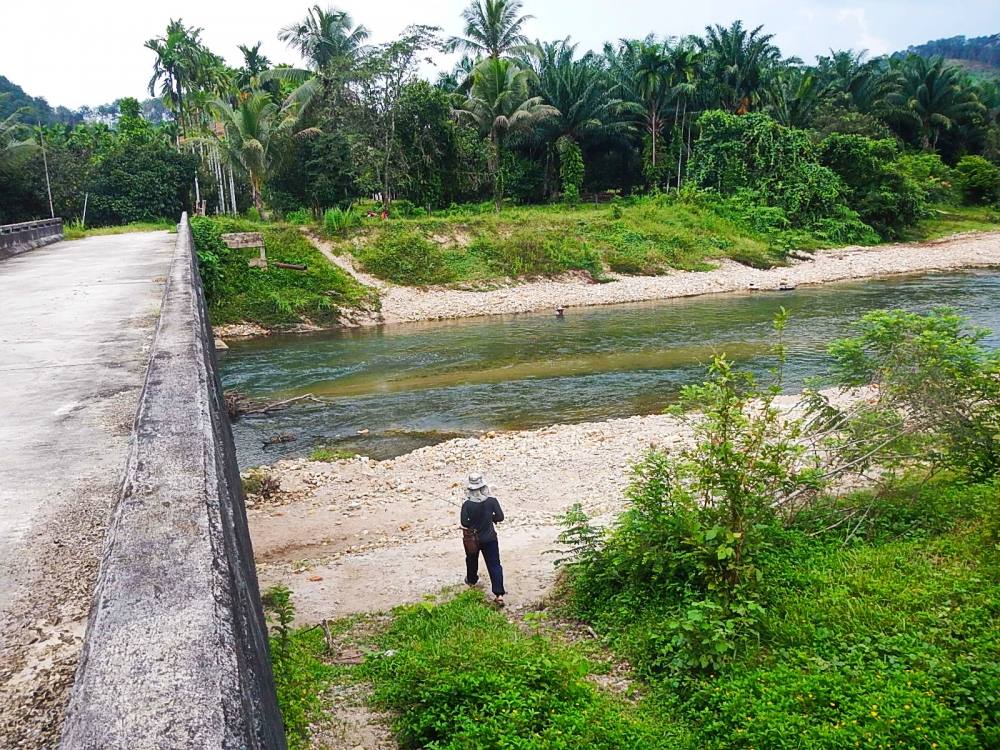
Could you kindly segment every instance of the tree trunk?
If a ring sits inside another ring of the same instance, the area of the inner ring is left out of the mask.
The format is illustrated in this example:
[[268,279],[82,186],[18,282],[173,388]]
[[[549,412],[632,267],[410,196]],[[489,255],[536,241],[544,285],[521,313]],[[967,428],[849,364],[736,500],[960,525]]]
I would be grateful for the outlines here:
[[681,122],[679,132],[677,178],[676,184],[678,192],[681,187],[682,160],[684,151],[684,126],[686,118],[686,99],[684,102],[684,110],[681,118]]

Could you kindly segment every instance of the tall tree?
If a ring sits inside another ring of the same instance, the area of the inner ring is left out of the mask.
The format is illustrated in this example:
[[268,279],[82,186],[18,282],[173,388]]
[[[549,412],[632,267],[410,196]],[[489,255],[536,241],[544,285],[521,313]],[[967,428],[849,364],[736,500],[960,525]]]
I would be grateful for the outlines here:
[[504,194],[504,180],[503,173],[506,139],[509,134],[529,130],[544,119],[557,115],[559,111],[550,105],[546,105],[540,96],[530,96],[529,81],[532,74],[530,70],[522,69],[510,60],[490,57],[480,63],[475,69],[470,93],[456,114],[475,125],[483,136],[488,139],[490,147],[488,166],[493,180],[495,209],[500,211]]
[[764,96],[768,76],[780,59],[780,51],[771,42],[773,35],[762,33],[762,26],[747,30],[739,19],[726,28],[718,24],[706,27],[706,36],[698,42],[706,57],[707,73],[715,88],[716,99],[720,107],[732,113],[740,114],[756,109]]
[[223,129],[221,149],[231,163],[237,165],[246,176],[250,185],[254,205],[263,215],[264,209],[263,197],[267,181],[275,169],[281,150],[291,138],[315,134],[314,130],[296,130],[297,115],[287,107],[279,108],[268,95],[262,92],[257,92],[240,101],[234,108],[226,100],[218,99],[213,103],[213,109]]
[[929,151],[935,150],[942,133],[976,114],[985,114],[985,109],[971,89],[963,85],[962,74],[957,67],[946,64],[942,57],[924,58],[917,55],[910,55],[898,63],[902,84],[900,91],[890,97],[890,103],[893,107],[889,116],[890,122],[901,126],[911,125],[917,128],[922,148]]
[[462,37],[452,37],[449,41],[449,47],[454,50],[464,50],[480,56],[486,56],[496,59],[504,55],[516,53],[523,50],[528,44],[528,40],[523,31],[524,24],[533,17],[529,15],[521,15],[522,4],[521,0],[474,0],[462,13],[464,28]]

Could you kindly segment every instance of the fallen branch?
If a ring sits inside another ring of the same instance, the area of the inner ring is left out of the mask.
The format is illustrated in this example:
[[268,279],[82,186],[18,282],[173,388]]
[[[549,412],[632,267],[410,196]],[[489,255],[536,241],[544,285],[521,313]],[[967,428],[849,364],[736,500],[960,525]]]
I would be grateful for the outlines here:
[[260,414],[286,407],[294,403],[305,401],[310,401],[322,404],[327,402],[310,394],[305,394],[292,398],[270,403],[251,409],[241,412],[245,415]]

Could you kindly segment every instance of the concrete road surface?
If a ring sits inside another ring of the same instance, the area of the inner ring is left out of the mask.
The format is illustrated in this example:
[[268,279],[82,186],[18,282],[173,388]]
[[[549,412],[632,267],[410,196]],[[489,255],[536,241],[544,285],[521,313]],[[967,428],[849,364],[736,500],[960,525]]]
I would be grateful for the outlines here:
[[160,232],[97,237],[58,243],[0,262],[0,747],[52,747],[55,740],[76,663],[107,518],[124,468],[131,429],[176,235]]

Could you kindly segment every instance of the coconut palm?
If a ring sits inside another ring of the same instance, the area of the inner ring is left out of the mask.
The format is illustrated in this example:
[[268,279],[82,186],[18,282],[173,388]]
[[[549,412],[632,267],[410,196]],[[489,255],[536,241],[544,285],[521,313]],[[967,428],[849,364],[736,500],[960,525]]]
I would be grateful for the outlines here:
[[452,37],[448,43],[451,50],[464,50],[477,55],[495,58],[521,51],[528,45],[528,40],[523,33],[523,25],[534,16],[519,14],[523,4],[518,0],[475,0],[461,13],[464,21],[464,37]]
[[755,108],[763,100],[768,76],[780,58],[780,50],[770,42],[774,35],[761,33],[762,25],[750,30],[744,27],[742,21],[736,20],[728,28],[717,24],[706,27],[706,36],[697,43],[705,55],[709,79],[714,82],[716,99],[723,109],[740,114]]
[[250,185],[254,206],[264,214],[263,195],[267,180],[277,163],[281,150],[292,138],[305,136],[315,133],[310,129],[297,130],[297,114],[286,107],[279,108],[265,92],[254,92],[234,106],[222,99],[216,99],[213,103],[213,110],[222,128],[223,133],[220,144],[222,152],[230,163],[237,166],[246,176]]
[[922,147],[928,151],[936,150],[938,140],[942,132],[949,129],[979,113],[985,113],[985,109],[972,90],[964,86],[961,71],[955,66],[947,65],[942,57],[925,58],[917,55],[911,55],[897,63],[902,81],[901,90],[888,99],[892,109],[887,119],[894,124],[914,127],[918,130]]
[[316,5],[307,11],[307,15],[302,21],[288,25],[279,32],[278,38],[299,52],[313,71],[319,72],[354,61],[364,49],[364,42],[369,38],[369,31],[362,25],[355,26],[352,18],[347,12],[332,8],[325,10]]
[[493,179],[495,208],[499,211],[502,204],[504,189],[502,170],[506,138],[509,134],[528,131],[544,119],[560,114],[557,109],[544,103],[540,96],[530,96],[529,82],[533,73],[527,69],[522,69],[510,60],[490,57],[481,62],[474,71],[470,93],[456,113],[458,117],[472,123],[490,143],[488,166]]

